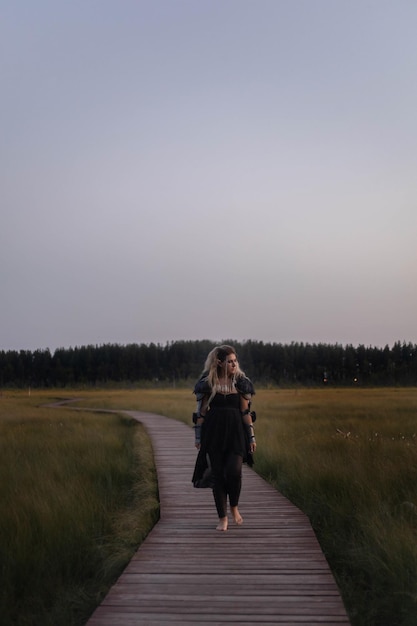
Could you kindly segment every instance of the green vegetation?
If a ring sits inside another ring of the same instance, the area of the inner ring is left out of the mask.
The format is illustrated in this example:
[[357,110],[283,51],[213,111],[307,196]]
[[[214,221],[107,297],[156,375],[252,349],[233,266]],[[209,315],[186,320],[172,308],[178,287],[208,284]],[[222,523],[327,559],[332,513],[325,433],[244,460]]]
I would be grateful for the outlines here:
[[0,610],[2,626],[77,626],[83,624],[127,564],[139,544],[156,521],[159,511],[151,445],[143,427],[133,420],[112,414],[102,414],[62,409],[39,408],[35,406],[48,400],[43,394],[28,396],[3,393],[0,399]]
[[417,390],[398,390],[392,389],[356,390],[342,390],[282,392],[259,394],[258,461],[256,469],[308,515],[337,580],[354,626],[410,626],[416,623],[417,599],[417,436],[416,412],[417,408]]
[[[258,415],[256,430],[258,445],[255,469],[308,515],[339,584],[353,626],[413,626],[417,621],[417,388],[339,389],[326,388],[314,390],[299,388],[294,390],[259,389],[253,403]],[[34,405],[46,401],[44,396],[20,396],[0,397],[1,422],[0,541],[7,540],[0,548],[1,563],[7,562],[7,572],[3,572],[1,610],[9,594],[31,588],[25,604],[34,610],[40,601],[47,619],[19,622],[19,626],[78,624],[75,617],[86,595],[92,607],[91,578],[101,589],[103,570],[121,569],[129,553],[147,531],[137,532],[136,523],[126,523],[121,541],[108,535],[121,529],[118,520],[135,509],[132,500],[133,486],[143,474],[134,462],[142,448],[143,436],[130,421],[110,415],[72,412],[68,409],[36,409]],[[195,398],[189,388],[71,392],[81,398],[79,406],[104,409],[132,409],[164,414],[190,424]],[[155,518],[155,499],[152,489],[136,499],[138,504],[146,502],[148,529]],[[55,546],[48,557],[48,568],[36,564],[53,538]],[[71,490],[75,495],[77,504],[60,513]],[[55,604],[60,601],[73,621],[61,619]],[[83,507],[91,502],[93,513],[80,523]],[[50,457],[52,466],[42,475],[39,468],[47,461],[43,458]],[[122,471],[112,463],[131,458]],[[104,504],[108,508],[101,523],[97,521]],[[92,470],[90,456],[96,458],[99,470]],[[141,440],[141,447],[129,448],[129,441],[136,441]],[[84,458],[88,465],[80,473],[78,467]],[[53,580],[59,580],[59,586],[49,587]],[[98,490],[98,499],[93,501],[93,492]],[[48,590],[38,602],[43,587]],[[116,429],[117,435],[108,435],[109,430]],[[70,391],[60,394],[70,398]],[[64,573],[58,573],[59,562]]]
[[[175,386],[186,380],[193,381],[198,377],[207,354],[215,346],[214,342],[206,340],[194,341],[174,341],[165,345],[145,344],[86,346],[66,349],[61,348],[52,353],[48,350],[22,351],[0,351],[0,387],[37,388],[88,385],[101,386],[117,384],[124,387],[137,383],[155,386]],[[334,344],[313,344],[293,342],[287,345],[250,340],[243,342],[226,340],[235,347],[247,374],[259,386],[292,386],[296,385],[333,386],[383,385],[400,386],[415,385],[417,381],[417,345],[398,341],[391,347],[387,346],[383,348]]]
[[[376,389],[332,389],[310,390],[301,388],[290,390],[258,390],[253,403],[258,415],[256,430],[258,445],[255,469],[308,515],[340,587],[353,626],[413,626],[417,623],[417,389],[380,388]],[[144,391],[138,392],[113,392],[85,399],[89,403],[100,401],[102,406],[121,406],[165,414],[189,423],[194,400],[189,390]]]

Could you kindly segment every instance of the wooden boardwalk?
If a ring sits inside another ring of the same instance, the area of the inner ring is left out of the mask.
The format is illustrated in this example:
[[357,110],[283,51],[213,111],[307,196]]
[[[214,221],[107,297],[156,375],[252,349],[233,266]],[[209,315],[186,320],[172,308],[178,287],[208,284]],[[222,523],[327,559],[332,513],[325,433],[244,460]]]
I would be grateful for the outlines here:
[[152,440],[158,477],[161,518],[136,553],[119,579],[87,622],[88,626],[120,626],[155,625],[182,626],[186,624],[210,626],[217,625],[260,624],[264,626],[304,624],[310,626],[349,626],[349,621],[336,584],[307,517],[253,471],[244,465],[242,496],[239,507],[245,523],[238,527],[231,522],[226,533],[215,531],[217,520],[211,489],[194,489],[190,481],[196,456],[191,428],[179,422],[156,414],[128,411],[125,413],[144,424]]

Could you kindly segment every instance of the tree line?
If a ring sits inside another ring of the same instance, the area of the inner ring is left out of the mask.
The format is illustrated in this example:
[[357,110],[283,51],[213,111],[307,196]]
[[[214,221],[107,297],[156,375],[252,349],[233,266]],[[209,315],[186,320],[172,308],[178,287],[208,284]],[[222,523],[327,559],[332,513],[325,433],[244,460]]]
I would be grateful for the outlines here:
[[[52,354],[49,349],[30,351],[0,351],[0,387],[60,387],[86,385],[97,386],[109,384],[156,384],[173,386],[193,383],[201,373],[207,353],[217,344],[209,340],[189,341],[170,342],[165,345],[151,343],[122,345],[116,344],[93,345],[71,348],[59,348]],[[229,341],[236,349],[241,367],[255,384],[284,386],[297,385],[365,385],[369,386],[398,385],[417,385],[417,345],[398,341],[390,348],[387,344],[384,348],[320,343],[316,344],[294,342],[290,344],[268,343],[252,340],[243,342]]]

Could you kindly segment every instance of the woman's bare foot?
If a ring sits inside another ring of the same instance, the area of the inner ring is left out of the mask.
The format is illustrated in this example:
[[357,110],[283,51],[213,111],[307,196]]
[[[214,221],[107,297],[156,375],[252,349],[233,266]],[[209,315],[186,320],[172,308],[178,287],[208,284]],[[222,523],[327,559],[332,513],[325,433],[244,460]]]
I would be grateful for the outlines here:
[[228,521],[227,517],[223,517],[225,518],[219,518],[219,522],[216,528],[217,531],[227,531],[228,525]]
[[234,521],[237,525],[241,525],[243,523],[243,519],[239,512],[237,505],[236,507],[231,507],[231,511]]

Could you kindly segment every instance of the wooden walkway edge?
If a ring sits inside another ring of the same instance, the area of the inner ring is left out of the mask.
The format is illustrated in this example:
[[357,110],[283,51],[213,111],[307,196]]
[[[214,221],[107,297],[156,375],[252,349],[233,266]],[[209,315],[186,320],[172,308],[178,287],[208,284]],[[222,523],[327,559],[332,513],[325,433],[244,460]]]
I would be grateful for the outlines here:
[[159,415],[133,411],[123,411],[142,423],[151,437],[157,471],[161,512],[160,519],[131,560],[119,579],[87,622],[87,626],[200,625],[208,626],[261,624],[265,626],[302,624],[310,626],[349,626],[349,621],[337,586],[307,517],[271,486],[248,467],[244,466],[242,495],[239,507],[245,523],[238,527],[231,520],[227,533],[215,532],[217,520],[211,489],[194,489],[190,481],[196,456],[192,430],[185,424]]

